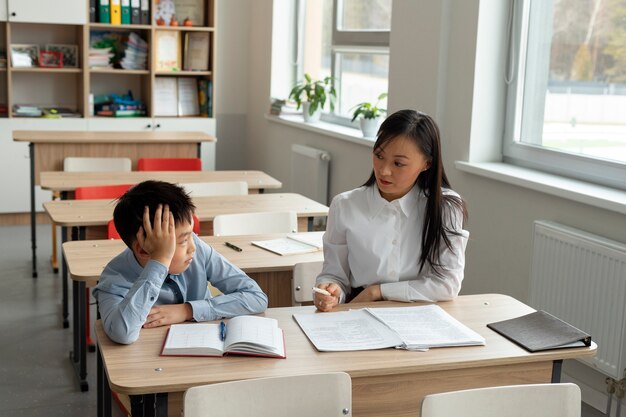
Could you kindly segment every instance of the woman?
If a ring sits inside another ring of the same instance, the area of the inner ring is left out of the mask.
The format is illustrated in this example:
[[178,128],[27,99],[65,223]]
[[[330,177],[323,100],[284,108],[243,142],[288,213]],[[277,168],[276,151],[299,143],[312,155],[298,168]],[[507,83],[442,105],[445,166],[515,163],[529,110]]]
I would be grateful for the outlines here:
[[380,127],[373,152],[373,173],[362,187],[338,195],[332,200],[324,242],[324,267],[316,282],[318,288],[326,291],[329,295],[316,291],[314,297],[316,307],[322,311],[329,311],[339,303],[387,300],[404,301],[436,301],[453,299],[459,294],[464,271],[464,254],[469,234],[462,226],[468,215],[464,203],[458,194],[451,189],[442,164],[439,129],[433,119],[426,114],[412,110],[401,110],[389,116]]

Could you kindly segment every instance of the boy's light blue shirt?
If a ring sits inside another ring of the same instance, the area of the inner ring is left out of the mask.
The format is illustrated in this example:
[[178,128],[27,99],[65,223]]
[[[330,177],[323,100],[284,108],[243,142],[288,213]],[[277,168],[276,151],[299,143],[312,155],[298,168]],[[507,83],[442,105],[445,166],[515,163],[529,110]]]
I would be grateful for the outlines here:
[[[241,270],[226,260],[211,247],[193,234],[196,250],[192,263],[184,272],[178,275],[169,275],[165,266],[158,261],[150,260],[143,268],[137,261],[131,249],[127,248],[121,253],[110,261],[103,271],[97,286],[92,292],[98,302],[105,333],[115,342],[129,344],[137,340],[140,331],[153,305],[188,303],[192,306],[194,321],[205,321],[231,317],[239,315],[260,313],[267,308],[268,300],[256,282],[250,278]],[[224,294],[213,298],[207,287],[207,280]]]

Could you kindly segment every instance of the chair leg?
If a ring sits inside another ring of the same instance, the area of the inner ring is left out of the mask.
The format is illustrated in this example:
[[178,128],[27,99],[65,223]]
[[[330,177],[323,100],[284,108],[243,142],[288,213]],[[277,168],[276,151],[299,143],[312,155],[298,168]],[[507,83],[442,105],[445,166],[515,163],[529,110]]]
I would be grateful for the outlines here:
[[90,331],[90,306],[89,302],[90,298],[90,289],[85,287],[86,297],[86,315],[85,332],[86,344],[88,348],[89,352],[95,352],[95,345],[91,338]]

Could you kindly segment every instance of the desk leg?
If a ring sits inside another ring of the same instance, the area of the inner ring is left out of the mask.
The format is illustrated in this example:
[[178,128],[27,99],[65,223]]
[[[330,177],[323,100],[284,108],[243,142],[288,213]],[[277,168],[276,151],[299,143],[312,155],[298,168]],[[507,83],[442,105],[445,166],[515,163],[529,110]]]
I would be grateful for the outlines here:
[[111,407],[111,390],[104,369],[100,350],[98,347],[97,352],[97,417],[111,417],[112,410]]
[[87,374],[86,367],[86,343],[84,331],[85,331],[85,282],[81,281],[73,281],[73,340],[74,350],[70,354],[70,359],[76,374],[78,378],[81,392],[88,392],[88,383],[86,379]]
[[31,210],[31,238],[32,260],[32,277],[37,279],[38,275],[37,269],[36,250],[36,222],[35,199],[35,166],[34,143],[31,142],[29,145],[30,167],[30,198],[31,202],[30,206]]
[[[62,282],[62,295],[63,317],[63,328],[69,328],[69,322],[68,318],[69,314],[68,301],[68,269],[66,261],[62,250],[61,254],[62,272],[61,276]],[[64,244],[67,240],[67,230],[66,226],[61,228],[62,237],[61,239]]]
[[552,373],[551,382],[554,383],[560,383],[561,379],[561,372],[563,360],[556,360],[554,361],[553,362]]
[[314,217],[308,217],[307,220],[307,231],[312,232],[314,228]]
[[168,413],[168,393],[156,393],[158,394],[130,395],[131,409],[131,415],[134,417],[167,417]]

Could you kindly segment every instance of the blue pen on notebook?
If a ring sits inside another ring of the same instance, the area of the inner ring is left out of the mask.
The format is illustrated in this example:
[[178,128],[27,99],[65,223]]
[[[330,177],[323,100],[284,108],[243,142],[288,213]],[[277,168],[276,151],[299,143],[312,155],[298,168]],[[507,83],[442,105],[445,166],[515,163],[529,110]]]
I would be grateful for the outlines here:
[[223,320],[222,322],[221,320],[220,325],[220,337],[221,341],[224,341],[226,336],[226,325]]

